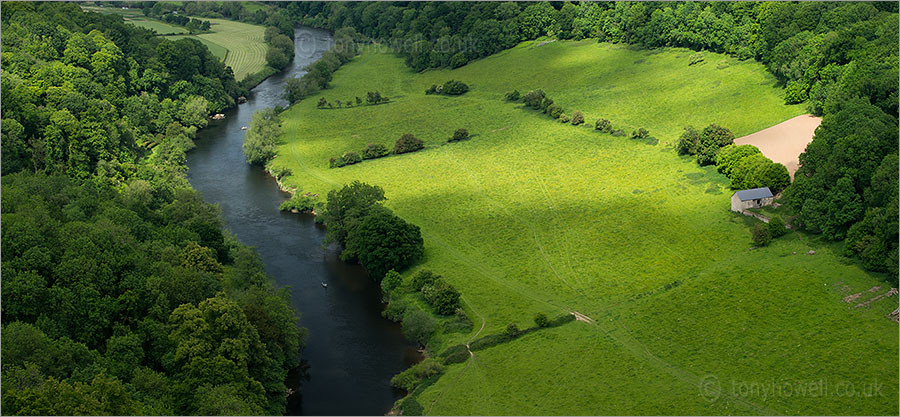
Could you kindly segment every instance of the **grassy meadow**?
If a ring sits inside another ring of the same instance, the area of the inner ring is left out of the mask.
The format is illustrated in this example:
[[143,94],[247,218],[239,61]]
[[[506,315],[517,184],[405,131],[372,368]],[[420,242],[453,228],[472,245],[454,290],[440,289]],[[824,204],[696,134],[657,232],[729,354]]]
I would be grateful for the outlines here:
[[[293,170],[285,183],[322,195],[355,179],[384,187],[388,207],[422,229],[426,258],[404,275],[426,268],[441,274],[462,292],[465,309],[476,325],[470,334],[440,334],[435,344],[446,346],[501,332],[511,321],[527,328],[538,311],[553,316],[575,311],[593,318],[529,334],[506,344],[479,351],[467,362],[449,366],[437,381],[415,394],[427,414],[880,414],[896,412],[898,327],[885,317],[897,304],[893,297],[859,309],[841,300],[846,295],[885,285],[883,280],[838,257],[840,249],[805,234],[791,233],[765,248],[751,250],[750,229],[755,219],[730,213],[728,181],[712,167],[698,167],[691,159],[677,156],[671,146],[685,125],[721,124],[740,137],[804,113],[802,106],[785,106],[774,79],[761,65],[707,52],[704,63],[688,67],[690,51],[683,49],[642,50],[587,40],[539,44],[532,41],[457,69],[413,73],[390,53],[368,51],[336,72],[330,88],[283,112],[284,142],[273,164]],[[403,133],[412,133],[427,143],[424,150],[329,170],[328,159],[376,142],[391,147]],[[570,115],[574,109],[585,113],[586,126],[570,126],[503,99],[505,91],[541,88]],[[346,101],[376,89],[392,98],[389,104],[336,109],[315,109],[319,98]],[[627,132],[645,126],[659,141],[658,145],[594,132],[592,123],[602,116]],[[472,90],[459,97],[424,95],[425,88],[450,79],[465,81]],[[456,128],[469,129],[471,140],[446,144]],[[880,385],[882,395],[848,395],[847,384],[858,393],[868,386]],[[823,380],[826,390],[820,395],[797,390]]]

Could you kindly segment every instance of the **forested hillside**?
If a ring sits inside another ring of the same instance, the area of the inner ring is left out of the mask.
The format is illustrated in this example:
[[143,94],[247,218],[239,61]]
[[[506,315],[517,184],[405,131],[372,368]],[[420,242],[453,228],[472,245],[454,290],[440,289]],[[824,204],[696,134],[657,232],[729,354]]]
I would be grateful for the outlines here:
[[515,46],[518,42],[543,37],[563,39],[597,38],[601,42],[627,43],[649,48],[672,46],[727,53],[741,59],[755,59],[764,64],[782,82],[786,104],[807,102],[808,111],[825,119],[815,138],[800,159],[802,165],[792,186],[786,189],[783,200],[796,211],[801,227],[834,240],[847,239],[845,254],[859,257],[868,269],[891,273],[891,281],[897,282],[897,208],[898,27],[897,2],[590,2],[570,3],[462,2],[427,2],[403,4],[384,2],[337,3],[305,2],[284,5],[303,24],[335,29],[350,26],[369,37],[392,46],[413,70],[462,66],[471,61]]
[[289,291],[275,289],[256,254],[225,233],[217,208],[204,202],[185,180],[185,157],[197,129],[206,125],[208,114],[229,107],[242,92],[231,73],[203,44],[194,40],[170,41],[123,22],[121,17],[82,11],[76,4],[48,3],[4,3],[2,10],[2,245],[2,406],[5,414],[77,415],[182,414],[218,415],[279,414],[285,412],[286,371],[298,365],[303,333],[288,302]]

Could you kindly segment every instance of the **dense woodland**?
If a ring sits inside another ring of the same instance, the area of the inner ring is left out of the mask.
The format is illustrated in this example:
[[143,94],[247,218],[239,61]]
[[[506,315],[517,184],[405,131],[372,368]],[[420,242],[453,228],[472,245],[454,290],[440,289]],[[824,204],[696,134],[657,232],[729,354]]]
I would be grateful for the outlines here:
[[649,48],[672,46],[726,53],[742,59],[754,59],[766,65],[784,87],[786,103],[807,103],[808,111],[825,118],[813,142],[801,156],[802,165],[794,181],[784,192],[784,201],[797,212],[796,223],[804,229],[838,241],[846,239],[845,254],[859,257],[867,269],[891,274],[888,279],[896,284],[898,259],[897,166],[898,142],[898,5],[894,2],[527,2],[369,2],[349,3],[301,2],[282,5],[299,23],[333,29],[350,26],[371,39],[391,44],[413,70],[461,66],[470,61],[512,47],[519,42],[543,37],[565,39],[596,38],[600,41],[629,43]]
[[121,17],[82,12],[76,4],[50,3],[4,3],[2,13],[2,173],[2,237],[4,253],[2,260],[2,406],[6,414],[78,415],[179,414],[221,415],[282,414],[286,405],[284,381],[288,370],[298,365],[303,335],[289,301],[288,290],[275,290],[256,254],[225,232],[217,208],[203,202],[185,179],[185,154],[197,129],[206,125],[208,114],[232,106],[236,95],[245,94],[229,70],[198,41],[185,39],[172,42],[124,22]]

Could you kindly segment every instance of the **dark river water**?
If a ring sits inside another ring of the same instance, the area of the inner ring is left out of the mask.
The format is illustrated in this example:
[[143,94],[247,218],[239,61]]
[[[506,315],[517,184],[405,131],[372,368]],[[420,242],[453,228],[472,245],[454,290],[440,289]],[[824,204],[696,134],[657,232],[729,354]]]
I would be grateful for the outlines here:
[[300,324],[308,329],[308,339],[301,356],[308,367],[306,372],[295,370],[289,376],[287,385],[297,392],[288,397],[288,415],[380,415],[386,413],[401,393],[392,390],[389,383],[391,377],[417,361],[415,346],[403,339],[399,326],[381,317],[380,289],[366,275],[360,266],[340,262],[335,248],[323,248],[324,228],[315,225],[313,216],[278,212],[278,205],[290,196],[280,191],[274,180],[260,168],[246,165],[241,149],[244,132],[240,127],[248,125],[253,113],[262,108],[288,104],[282,97],[285,80],[304,74],[302,68],[318,59],[331,45],[331,36],[324,31],[301,28],[295,31],[295,58],[290,69],[269,78],[254,89],[246,102],[225,113],[225,120],[215,121],[198,133],[197,147],[188,154],[188,180],[207,202],[219,205],[227,227],[245,244],[256,247],[269,275],[281,286],[291,286],[293,307],[302,313]]

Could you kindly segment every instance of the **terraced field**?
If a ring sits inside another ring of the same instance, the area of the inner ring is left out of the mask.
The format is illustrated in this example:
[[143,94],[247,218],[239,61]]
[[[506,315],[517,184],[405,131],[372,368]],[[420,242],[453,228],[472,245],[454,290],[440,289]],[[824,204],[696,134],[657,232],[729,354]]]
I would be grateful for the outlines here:
[[[388,207],[423,230],[426,257],[404,277],[424,268],[434,270],[462,291],[466,312],[476,324],[471,334],[439,334],[430,346],[434,351],[481,336],[503,332],[509,322],[527,328],[538,311],[554,316],[576,311],[592,319],[543,330],[477,353],[465,363],[450,365],[440,378],[412,395],[426,414],[884,414],[896,412],[898,327],[885,316],[897,306],[891,295],[863,306],[849,295],[870,299],[887,291],[883,280],[838,256],[841,249],[796,231],[761,249],[751,249],[749,229],[756,220],[730,212],[726,177],[676,155],[671,145],[685,125],[721,124],[741,137],[804,113],[802,106],[784,106],[774,80],[759,64],[708,53],[704,64],[688,66],[689,51],[681,49],[640,50],[588,40],[546,43],[530,42],[457,69],[412,73],[397,56],[367,51],[335,73],[332,87],[284,112],[284,142],[273,165],[293,170],[286,183],[320,195],[356,179],[384,187]],[[328,159],[376,142],[391,146],[403,133],[413,133],[426,142],[426,150],[329,170]],[[565,125],[502,97],[513,88],[523,92],[540,87],[569,113],[584,111],[586,126]],[[319,98],[346,100],[376,90],[393,98],[389,104],[337,109],[315,109]],[[645,126],[658,144],[598,133],[589,125],[600,116],[627,132]],[[456,98],[423,94],[428,86],[451,79],[468,82],[472,91]],[[446,142],[456,128],[468,128],[472,139],[457,143]],[[825,391],[811,391],[819,383]]]

